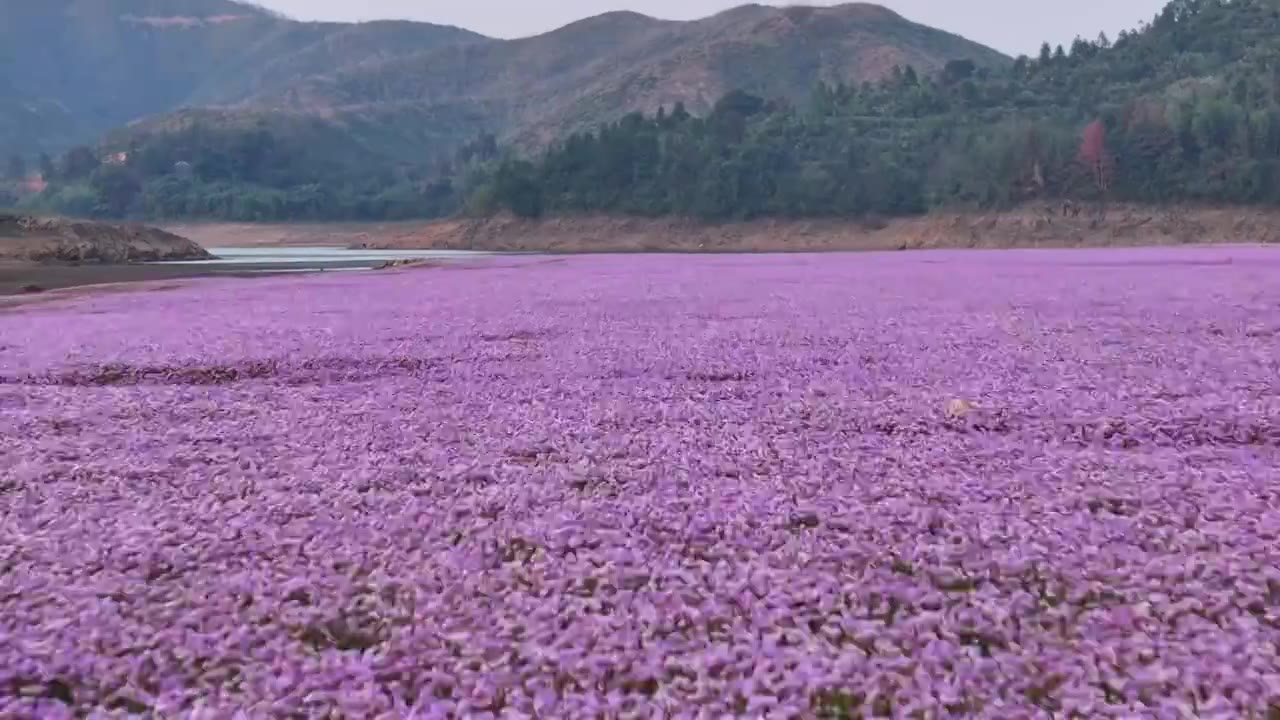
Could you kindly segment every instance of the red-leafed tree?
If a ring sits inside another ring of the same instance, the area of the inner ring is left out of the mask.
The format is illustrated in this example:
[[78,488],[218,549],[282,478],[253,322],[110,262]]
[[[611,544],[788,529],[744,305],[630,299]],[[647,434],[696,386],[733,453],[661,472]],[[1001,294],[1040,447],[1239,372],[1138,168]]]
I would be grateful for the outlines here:
[[1080,160],[1085,165],[1096,188],[1104,197],[1110,187],[1112,164],[1112,159],[1108,151],[1106,141],[1106,129],[1101,120],[1095,120],[1085,127],[1079,151]]

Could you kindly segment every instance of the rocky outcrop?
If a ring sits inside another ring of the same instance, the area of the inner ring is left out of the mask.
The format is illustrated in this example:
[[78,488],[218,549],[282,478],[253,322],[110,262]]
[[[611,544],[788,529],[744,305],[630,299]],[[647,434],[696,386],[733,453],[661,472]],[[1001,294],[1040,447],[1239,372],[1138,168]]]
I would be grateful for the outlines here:
[[173,260],[196,260],[213,258],[206,250],[191,240],[156,228],[132,224],[114,224],[16,215],[0,214],[0,260],[48,263],[85,263],[116,264]]

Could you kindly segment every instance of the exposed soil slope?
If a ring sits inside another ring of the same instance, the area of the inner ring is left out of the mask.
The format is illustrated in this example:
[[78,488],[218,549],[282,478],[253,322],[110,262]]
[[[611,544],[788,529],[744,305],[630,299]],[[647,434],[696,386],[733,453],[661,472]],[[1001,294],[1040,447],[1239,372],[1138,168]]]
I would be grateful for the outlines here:
[[[932,248],[981,248],[1116,246],[1217,243],[1280,243],[1280,211],[1222,208],[1150,208],[1135,206],[1111,208],[1103,218],[1060,205],[1031,207],[1004,213],[940,213],[924,217],[875,222],[832,220],[761,221],[710,225],[688,220],[599,217],[554,218],[534,221],[505,217],[349,228],[352,241],[370,247],[569,252],[902,250]],[[286,242],[319,237],[313,231],[285,232],[264,228],[257,231]],[[242,241],[254,232],[246,226],[238,226]],[[216,238],[219,226],[205,226],[203,232]]]
[[0,261],[49,263],[66,262],[111,264],[168,260],[205,259],[211,257],[201,246],[191,240],[160,229],[138,225],[123,225],[0,214]]

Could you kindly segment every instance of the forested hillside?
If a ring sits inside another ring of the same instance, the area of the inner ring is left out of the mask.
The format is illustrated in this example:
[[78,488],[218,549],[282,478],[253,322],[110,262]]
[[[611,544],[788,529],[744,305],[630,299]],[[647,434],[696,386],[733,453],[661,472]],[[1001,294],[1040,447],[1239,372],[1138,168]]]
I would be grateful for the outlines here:
[[[583,116],[561,114],[555,123],[513,118],[509,97],[528,73],[543,79],[539,89],[559,93],[598,77],[626,78],[641,46],[646,53],[687,36],[689,24],[670,24],[632,15],[605,16],[558,31],[563,43],[475,44],[433,51],[430,58],[458,57],[460,84],[491,76],[488,93],[436,103],[451,91],[439,77],[413,79],[420,55],[387,61],[293,86],[274,106],[195,110],[155,118],[113,135],[99,148],[77,148],[60,159],[39,161],[51,183],[32,203],[51,210],[104,216],[201,217],[244,220],[408,218],[508,210],[524,216],[572,213],[678,215],[714,220],[778,217],[866,217],[916,214],[940,207],[998,209],[1033,202],[1056,203],[1062,213],[1100,212],[1114,202],[1280,204],[1280,6],[1270,0],[1174,0],[1149,24],[1111,39],[1101,36],[1005,63],[959,58],[925,68],[901,64],[868,81],[807,64],[805,42],[864,34],[870,22],[884,34],[926,32],[869,6],[845,6],[832,15],[850,23],[833,32],[804,9],[741,8],[705,24],[695,47],[717,47],[728,57],[771,57],[775,92],[751,79],[741,63],[729,64],[745,86],[708,105],[691,105],[655,90],[650,111],[561,136],[543,150],[521,137],[581,126]],[[721,40],[726,27],[753,29],[743,38],[805,38],[788,50]],[[647,88],[685,77],[660,61]],[[488,59],[498,45],[517,48],[506,65]],[[493,131],[497,118],[505,118],[506,135]],[[599,96],[583,90],[574,102]]]
[[770,103],[745,93],[731,93],[704,119],[679,109],[626,119],[564,140],[534,162],[509,159],[473,200],[477,207],[506,208],[523,215],[574,212],[691,215],[709,219],[791,216],[903,215],[943,206],[999,208],[1042,199],[1088,200],[1099,210],[1105,201],[1252,203],[1280,203],[1280,6],[1270,0],[1175,0],[1147,27],[1112,40],[1078,41],[1069,48],[1045,46],[1037,58],[1019,58],[1008,70],[976,68],[967,62],[954,62],[938,75],[926,75],[909,68],[878,84],[821,86],[803,106]]
[[[184,109],[153,115],[112,131],[88,149],[108,166],[95,176],[80,163],[60,162],[36,205],[65,212],[161,217],[192,216],[256,220],[394,217],[435,214],[457,206],[476,162],[474,149],[497,140],[513,152],[530,153],[563,136],[640,111],[683,103],[693,112],[707,113],[719,97],[738,87],[773,98],[803,103],[816,81],[857,83],[888,78],[895,66],[911,65],[927,75],[960,58],[980,68],[1000,68],[1012,61],[995,51],[951,34],[921,25],[875,5],[852,4],[826,8],[745,6],[694,22],[667,22],[633,13],[608,13],[535,37],[503,42],[460,37],[446,29],[400,22],[337,26],[290,22],[225,0],[183,0],[228,4],[230,9],[208,6],[201,15],[152,16],[159,9],[122,10],[150,0],[95,0],[107,27],[123,27],[119,37],[172,38],[191,32],[191,56],[205,59],[198,82],[182,79]],[[122,97],[145,90],[154,108],[175,103],[176,92],[161,97],[165,83],[140,72]],[[222,32],[232,36],[212,60],[205,51]],[[121,76],[110,59],[104,66],[108,86]],[[175,48],[153,49],[157,66]],[[178,61],[169,73],[177,79],[186,65]],[[39,159],[24,145],[28,167]],[[271,160],[248,161],[251,150]],[[69,119],[79,123],[84,113],[70,112]],[[82,101],[92,93],[69,93]]]

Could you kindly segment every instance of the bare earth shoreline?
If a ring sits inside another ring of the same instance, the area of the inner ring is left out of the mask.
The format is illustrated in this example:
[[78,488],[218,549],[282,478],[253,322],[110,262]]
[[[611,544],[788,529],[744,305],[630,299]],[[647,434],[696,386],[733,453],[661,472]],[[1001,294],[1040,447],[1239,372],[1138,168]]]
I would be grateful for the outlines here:
[[[1112,207],[1103,215],[1059,205],[1044,205],[993,214],[940,213],[922,217],[879,221],[817,220],[770,220],[717,224],[667,218],[572,217],[529,220],[506,217],[382,223],[274,224],[198,223],[160,224],[165,231],[191,240],[203,247],[335,246],[377,249],[470,250],[546,253],[718,252],[812,252],[971,248],[1037,248],[1280,243],[1280,211],[1230,208],[1174,208]],[[150,281],[172,282],[207,276],[262,277],[264,268],[245,266],[233,274],[200,266],[125,264],[39,264],[0,259],[0,297],[70,288]]]
[[389,223],[366,223],[271,225],[196,223],[166,225],[165,229],[208,247],[295,245],[331,245],[385,249],[473,250],[563,253],[606,252],[799,252],[974,248],[1093,247],[1195,244],[1229,244],[1280,243],[1280,211],[1228,208],[1149,208],[1117,205],[1101,217],[1057,205],[1032,207],[992,214],[938,213],[922,217],[885,220],[772,220],[711,224],[676,218],[568,217],[528,220],[506,217]]
[[91,288],[156,281],[169,283],[203,277],[260,277],[269,275],[270,267],[242,266],[238,272],[214,271],[198,265],[110,264],[86,264],[78,265],[25,263],[0,261],[0,298],[7,296],[18,298],[46,298],[50,292],[75,288]]

